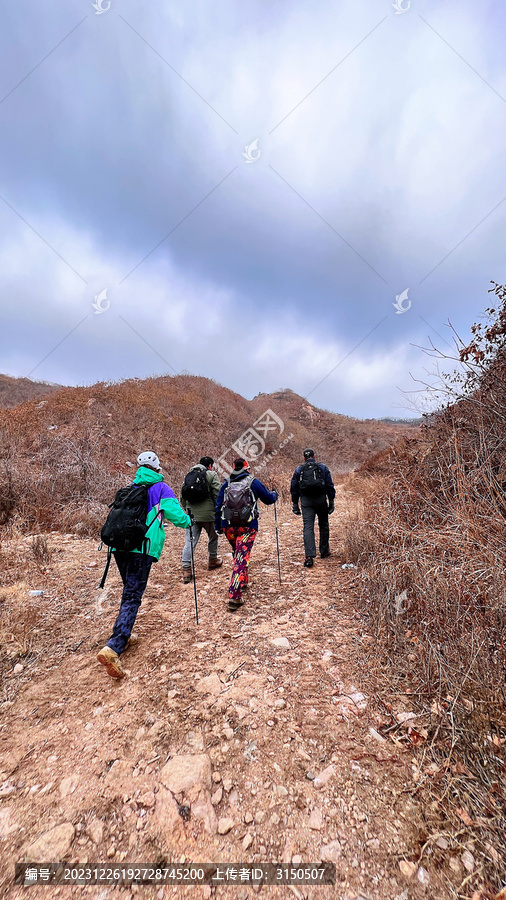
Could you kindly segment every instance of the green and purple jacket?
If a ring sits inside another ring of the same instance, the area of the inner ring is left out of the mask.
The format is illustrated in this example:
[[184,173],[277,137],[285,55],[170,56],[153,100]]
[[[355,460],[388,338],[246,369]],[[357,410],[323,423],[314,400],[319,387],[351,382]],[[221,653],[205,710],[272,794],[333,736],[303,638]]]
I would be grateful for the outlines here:
[[174,526],[184,528],[190,527],[190,518],[181,507],[172,488],[164,482],[163,475],[141,465],[135,474],[134,484],[144,484],[149,485],[148,496],[148,512],[146,522],[150,523],[146,536],[148,542],[148,554],[158,560],[162,552],[165,539],[165,531],[163,525],[164,518],[170,521]]

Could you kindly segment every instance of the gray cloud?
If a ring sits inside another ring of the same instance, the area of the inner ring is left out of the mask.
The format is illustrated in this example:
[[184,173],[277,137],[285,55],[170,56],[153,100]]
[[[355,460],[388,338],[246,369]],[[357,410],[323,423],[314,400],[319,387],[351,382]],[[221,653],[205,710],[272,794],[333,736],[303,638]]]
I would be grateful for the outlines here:
[[[0,200],[1,262],[0,284],[5,303],[3,370],[25,375],[87,314],[87,320],[36,369],[33,376],[72,382],[163,372],[163,361],[126,327],[121,315],[175,368],[207,374],[247,394],[288,385],[306,395],[386,315],[387,319],[311,396],[312,402],[357,415],[388,414],[399,401],[397,387],[427,363],[412,344],[426,343],[427,321],[439,330],[448,316],[463,333],[486,304],[488,280],[505,278],[502,249],[506,212],[505,146],[506,74],[497,34],[504,31],[506,12],[498,3],[412,2],[409,12],[396,16],[390,3],[321,3],[318,18],[302,4],[252,2],[238,14],[236,4],[167,3],[162,10],[125,0],[112,0],[110,12],[96,17],[91,3],[74,0],[55,9],[28,3],[6,7],[0,45],[0,98],[8,93],[84,16],[88,17],[0,105],[0,192],[25,221]],[[109,312],[97,316],[90,305],[94,295],[107,286],[111,300]],[[391,302],[409,286],[413,306],[397,317]],[[241,153],[257,137],[261,156],[248,165]],[[85,286],[60,257],[87,280]]]

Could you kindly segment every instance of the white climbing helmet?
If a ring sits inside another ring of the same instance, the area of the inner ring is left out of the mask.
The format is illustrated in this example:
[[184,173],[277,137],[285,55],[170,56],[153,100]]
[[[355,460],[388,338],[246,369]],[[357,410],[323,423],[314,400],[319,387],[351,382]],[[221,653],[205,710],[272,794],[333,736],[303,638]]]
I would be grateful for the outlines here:
[[143,451],[137,458],[137,462],[138,466],[148,466],[156,471],[160,471],[161,468],[159,459],[157,455],[152,451]]

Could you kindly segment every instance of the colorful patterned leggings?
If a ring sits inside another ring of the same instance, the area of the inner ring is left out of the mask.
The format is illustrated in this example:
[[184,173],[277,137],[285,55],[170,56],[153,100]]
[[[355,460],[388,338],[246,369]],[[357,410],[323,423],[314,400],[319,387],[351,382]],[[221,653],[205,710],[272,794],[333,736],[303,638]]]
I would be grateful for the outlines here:
[[229,599],[241,600],[242,588],[248,581],[248,568],[250,556],[254,541],[257,535],[257,531],[246,526],[230,526],[225,529],[225,534],[232,548],[234,559],[232,574],[228,592]]

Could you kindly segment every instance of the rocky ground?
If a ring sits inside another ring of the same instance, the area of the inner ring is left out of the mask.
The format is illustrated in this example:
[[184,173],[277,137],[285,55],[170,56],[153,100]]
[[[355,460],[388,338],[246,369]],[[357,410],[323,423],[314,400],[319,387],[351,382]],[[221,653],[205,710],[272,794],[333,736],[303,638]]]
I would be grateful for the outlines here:
[[[208,573],[204,546],[198,547],[197,564],[200,623],[195,624],[193,587],[181,585],[179,558],[182,534],[169,527],[163,559],[154,568],[135,628],[138,638],[122,657],[128,678],[112,681],[94,657],[109,635],[119,603],[119,579],[113,567],[103,594],[97,589],[104,558],[93,541],[56,534],[47,535],[52,560],[43,566],[34,563],[31,539],[21,536],[2,546],[3,559],[17,568],[0,594],[3,687],[0,735],[0,820],[2,896],[24,897],[28,888],[13,885],[14,862],[64,860],[73,864],[110,863],[231,862],[337,863],[336,886],[298,886],[64,887],[51,889],[51,896],[87,893],[100,900],[119,895],[158,898],[177,896],[250,898],[259,893],[274,897],[404,900],[453,897],[448,878],[456,878],[460,860],[436,864],[436,857],[419,857],[425,840],[423,812],[413,794],[413,748],[408,740],[393,742],[379,734],[382,720],[369,695],[367,669],[357,667],[357,646],[374,645],[354,607],[353,570],[343,569],[339,529],[351,501],[342,487],[332,525],[332,557],[307,570],[302,564],[301,524],[286,505],[279,510],[283,581],[278,583],[273,512],[266,509],[252,557],[250,590],[243,610],[229,614],[225,598],[231,558],[222,539],[223,569]],[[410,713],[406,697],[393,698],[398,713]],[[32,886],[30,898],[48,897],[48,887]],[[29,597],[34,588],[45,591],[42,597]]]

